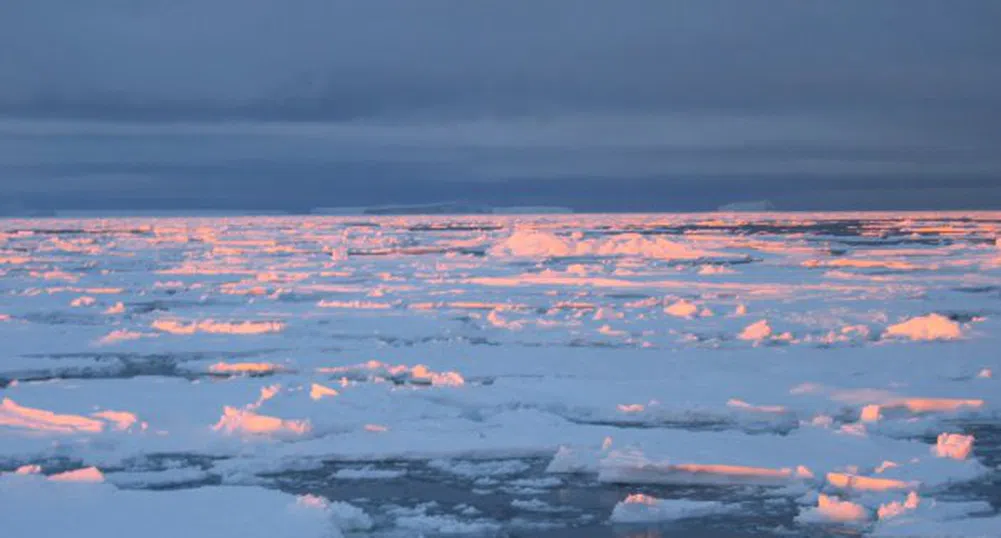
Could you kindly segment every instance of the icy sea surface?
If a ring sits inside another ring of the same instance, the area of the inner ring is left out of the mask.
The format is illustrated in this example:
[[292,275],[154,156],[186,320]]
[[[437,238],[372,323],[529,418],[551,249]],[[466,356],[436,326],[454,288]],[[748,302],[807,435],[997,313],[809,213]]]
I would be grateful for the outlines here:
[[156,537],[523,536],[528,537],[1001,536],[1001,213],[745,213],[741,214],[419,217],[0,220],[0,533],[13,537],[142,535]]

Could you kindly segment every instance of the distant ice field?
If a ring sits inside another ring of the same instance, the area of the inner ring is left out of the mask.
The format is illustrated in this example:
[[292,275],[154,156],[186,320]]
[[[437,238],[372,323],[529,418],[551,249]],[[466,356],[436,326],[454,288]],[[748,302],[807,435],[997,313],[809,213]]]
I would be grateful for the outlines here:
[[539,536],[1000,536],[1001,525],[1001,213],[714,213],[710,214],[174,218],[0,220],[0,535],[105,537],[125,529],[156,537]]

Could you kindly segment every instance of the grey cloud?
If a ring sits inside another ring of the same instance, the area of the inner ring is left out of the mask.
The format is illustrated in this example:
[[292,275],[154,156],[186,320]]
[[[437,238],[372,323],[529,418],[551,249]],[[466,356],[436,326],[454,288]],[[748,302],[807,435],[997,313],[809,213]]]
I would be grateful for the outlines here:
[[343,119],[381,115],[532,113],[570,108],[637,109],[852,107],[879,105],[937,107],[950,103],[970,106],[995,101],[1001,82],[996,60],[1001,9],[993,0],[971,1],[800,2],[796,1],[605,2],[596,0],[523,2],[297,1],[257,0],[95,1],[14,0],[0,23],[0,44],[8,53],[0,87],[0,104],[7,113],[132,117],[238,117]]
[[366,173],[400,182],[392,196],[417,196],[427,182],[477,182],[581,178],[673,180],[714,176],[796,178],[826,182],[865,177],[977,177],[989,182],[1001,178],[1001,4],[994,0],[776,1],[730,0],[538,1],[128,0],[7,0],[0,21],[0,193],[31,198],[68,190],[112,194],[127,184],[130,197],[165,200],[198,198],[194,174],[249,204],[266,203],[268,188],[233,189],[242,181],[331,191]]

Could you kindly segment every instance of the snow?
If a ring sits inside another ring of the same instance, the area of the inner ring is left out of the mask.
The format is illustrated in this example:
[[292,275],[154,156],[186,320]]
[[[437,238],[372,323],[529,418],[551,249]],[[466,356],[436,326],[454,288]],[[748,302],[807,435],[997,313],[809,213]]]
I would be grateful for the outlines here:
[[145,491],[121,490],[110,484],[99,483],[55,482],[36,476],[0,476],[0,511],[5,536],[81,536],[90,537],[115,536],[141,528],[142,535],[152,538],[173,538],[180,536],[211,538],[336,538],[341,534],[331,522],[331,516],[325,508],[299,505],[293,496],[257,488],[231,487],[215,487],[151,492]]

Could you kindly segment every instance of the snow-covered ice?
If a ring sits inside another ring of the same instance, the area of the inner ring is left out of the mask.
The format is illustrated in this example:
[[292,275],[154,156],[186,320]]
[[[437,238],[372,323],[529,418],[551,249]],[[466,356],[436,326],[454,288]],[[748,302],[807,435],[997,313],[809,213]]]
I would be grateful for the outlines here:
[[297,536],[459,534],[502,535],[514,529],[539,534],[631,526],[716,524],[760,512],[763,494],[776,510],[763,532],[807,533],[831,526],[872,535],[975,535],[997,523],[999,418],[1001,319],[1001,213],[756,213],[731,212],[695,215],[537,215],[66,219],[0,220],[0,533],[60,536],[67,528],[107,537],[114,527],[135,525],[134,513],[154,514],[141,528],[173,536]]

